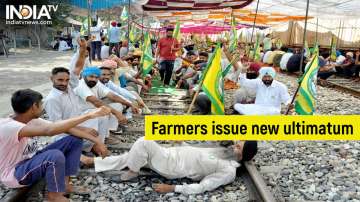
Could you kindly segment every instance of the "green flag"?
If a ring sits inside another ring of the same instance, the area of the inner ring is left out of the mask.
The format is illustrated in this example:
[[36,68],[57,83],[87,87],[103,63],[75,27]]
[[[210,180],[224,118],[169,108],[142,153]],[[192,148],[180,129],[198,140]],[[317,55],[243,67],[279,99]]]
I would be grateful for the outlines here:
[[[87,34],[88,30],[88,18],[85,18],[82,23],[82,25],[80,29],[80,33],[82,37],[83,36]],[[91,20],[90,18],[90,22],[91,24]]]
[[219,115],[223,115],[225,114],[224,99],[224,79],[222,75],[221,60],[221,49],[219,44],[218,44],[213,54],[214,55],[209,62],[208,70],[207,71],[204,77],[202,88],[203,90],[211,101],[211,110],[212,114]]
[[177,39],[178,42],[182,41],[181,40],[181,35],[180,26],[180,22],[181,21],[177,20],[175,28],[173,34],[173,38]]
[[331,42],[331,51],[330,58],[332,61],[336,61],[336,50],[337,38],[334,36],[333,35]]
[[230,41],[230,45],[229,49],[231,53],[232,52],[236,50],[237,45],[238,41],[237,37],[236,22],[234,17],[232,15],[231,22],[231,30]]
[[261,59],[260,44],[260,34],[257,34],[256,37],[256,41],[254,49],[252,53],[250,53],[251,58],[253,58],[255,62],[256,61],[260,61]]
[[136,43],[134,42],[138,39],[137,35],[137,31],[135,30],[137,30],[135,26],[133,25],[132,25],[130,30],[129,37],[129,38],[132,43]]
[[123,22],[124,21],[128,20],[128,13],[125,5],[123,8],[123,10],[120,18]]
[[141,59],[140,65],[142,68],[142,75],[144,76],[148,74],[152,68],[153,64],[153,60],[151,42],[150,37],[148,32],[146,32],[144,36],[144,40]]
[[300,115],[311,115],[313,114],[315,110],[316,100],[315,101],[316,93],[316,84],[317,74],[319,66],[319,50],[317,46],[314,48],[314,52],[311,61],[307,64],[305,68],[305,72],[301,78],[299,80],[299,85],[300,85],[298,94],[296,95],[295,106],[295,111]]

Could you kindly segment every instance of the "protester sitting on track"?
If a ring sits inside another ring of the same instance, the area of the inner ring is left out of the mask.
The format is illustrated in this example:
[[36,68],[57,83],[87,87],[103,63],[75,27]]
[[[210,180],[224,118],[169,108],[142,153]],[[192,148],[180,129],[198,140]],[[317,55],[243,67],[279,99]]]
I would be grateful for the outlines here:
[[346,59],[346,57],[342,55],[343,54],[339,51],[336,51],[336,59],[335,64],[338,65],[342,65]]
[[273,51],[269,50],[268,51],[267,50],[262,58],[262,62],[264,63],[268,63],[266,62],[270,59],[269,58]]
[[320,55],[319,60],[319,68],[317,76],[319,78],[319,82],[324,82],[321,80],[325,80],[336,73],[335,64],[330,62],[326,60],[322,57]]
[[[48,196],[48,201],[70,201],[62,195],[66,192],[72,192],[76,188],[69,185],[69,177],[77,174],[79,168],[80,158],[83,143],[81,139],[87,139],[99,146],[99,155],[105,157],[108,152],[104,144],[95,137],[81,130],[77,126],[85,121],[110,114],[110,111],[107,107],[102,107],[87,114],[58,122],[52,123],[39,118],[43,112],[42,103],[42,95],[35,91],[28,89],[16,91],[12,96],[11,104],[15,114],[7,118],[0,119],[0,149],[1,153],[0,158],[0,181],[8,187],[15,188],[32,185],[44,177],[47,184]],[[53,136],[61,133],[72,134],[49,145],[42,149],[39,148],[37,137],[44,136]]]
[[131,55],[132,59],[129,62],[129,63],[115,56],[112,56],[111,59],[117,62],[118,66],[118,67],[115,71],[113,80],[115,84],[127,89],[130,91],[134,91],[140,94],[142,90],[148,90],[148,88],[144,83],[142,79],[140,77],[141,73],[140,71],[133,68],[132,63],[134,61],[132,56]]
[[281,104],[283,103],[289,106],[291,99],[287,87],[282,83],[278,81],[274,80],[276,74],[275,70],[271,67],[262,67],[259,72],[259,78],[250,80],[251,79],[247,79],[245,74],[246,70],[244,69],[241,71],[244,72],[240,74],[239,79],[240,85],[246,88],[256,89],[256,93],[255,104],[240,104],[238,103],[234,105],[234,109],[240,114],[247,115],[273,115],[280,114],[281,110]]
[[109,56],[109,51],[110,47],[109,47],[108,43],[105,43],[105,37],[102,37],[101,41],[102,43],[101,49],[101,53],[100,54],[102,59],[107,59],[110,55]]
[[354,81],[356,82],[360,82],[360,74],[359,76],[360,68],[360,50],[358,50],[357,52],[356,50],[355,56],[356,54],[355,64],[353,68],[354,74]]
[[273,51],[272,51],[268,57],[266,61],[267,64],[272,65],[274,64],[274,57],[277,55],[283,55],[285,52],[281,50],[277,49]]
[[336,68],[337,75],[342,75],[349,79],[353,74],[352,69],[355,62],[354,57],[354,53],[352,52],[347,52],[346,54],[346,58],[343,63],[344,64],[338,65],[334,68]]
[[280,66],[279,66],[282,71],[286,71],[287,69],[287,64],[289,60],[293,54],[290,49],[289,51],[288,49],[288,52],[283,55],[282,56],[280,62]]
[[127,40],[123,40],[122,43],[119,53],[119,57],[123,59],[123,58],[127,56],[129,51],[128,42]]
[[[51,79],[53,86],[49,94],[45,99],[44,107],[49,120],[53,122],[67,119],[79,116],[84,113],[79,108],[81,102],[80,99],[69,86],[69,80],[70,74],[68,69],[61,67],[57,67],[52,70],[52,74]],[[107,129],[98,129],[105,126],[103,123],[109,117],[104,116],[94,119],[92,119],[82,123],[79,127],[81,126],[81,130],[97,137],[100,141],[105,138],[106,134],[98,134],[98,131],[107,131]],[[96,153],[100,149],[90,141],[84,141],[83,147],[83,151],[88,152],[92,150]],[[54,140],[59,140],[69,135],[65,134],[61,134],[54,137]]]
[[[234,95],[235,99],[234,104],[238,103],[245,104],[255,103],[256,93],[256,89],[251,88],[247,88],[244,86],[240,86],[240,89],[236,90],[235,94]],[[260,68],[261,68],[260,64],[256,63],[252,63],[246,71],[246,78],[252,80],[250,79],[255,79],[258,77]]]
[[133,103],[136,102],[136,103],[139,107],[143,109],[143,113],[146,114],[150,114],[151,112],[139,95],[134,91],[130,91],[126,89],[116,85],[111,81],[112,74],[111,73],[111,68],[107,67],[107,66],[104,62],[101,68],[100,66],[101,71],[101,75],[99,79],[102,84],[103,84],[113,92],[120,96],[123,96],[125,100],[126,99]]
[[71,49],[71,48],[68,44],[64,39],[60,39],[59,44],[58,52],[59,51],[66,51]]
[[[305,57],[301,55],[301,51],[297,49],[294,54],[290,57],[286,65],[286,69],[287,71],[292,73],[295,72],[299,72],[301,67],[301,70],[303,73],[306,65],[306,59]],[[301,57],[303,57],[303,64],[300,66],[301,61]]]
[[[101,70],[96,67],[86,67],[82,73],[82,77],[83,77],[80,81],[78,86],[74,89],[75,94],[81,98],[80,107],[81,111],[84,112],[88,110],[92,110],[106,105],[110,107],[112,113],[104,124],[107,124],[102,128],[109,129],[106,131],[99,131],[99,135],[105,133],[107,139],[106,144],[115,144],[119,142],[115,138],[111,137],[108,130],[117,131],[119,124],[123,124],[127,123],[126,117],[122,114],[123,106],[127,106],[131,108],[134,113],[138,113],[139,109],[130,102],[123,99],[119,96],[112,92],[100,82],[98,80],[101,74]],[[108,98],[107,102],[104,102],[104,98]]]
[[154,184],[154,190],[161,193],[176,192],[184,194],[200,194],[205,192],[214,190],[220,186],[231,183],[235,180],[240,163],[253,159],[257,152],[257,142],[253,141],[242,142],[238,142],[231,147],[227,148],[222,147],[210,148],[202,148],[190,146],[173,147],[167,148],[163,147],[154,141],[147,141],[142,137],[135,142],[128,153],[116,156],[111,156],[103,159],[99,158],[93,158],[87,157],[82,163],[89,165],[95,164],[95,172],[101,172],[111,170],[122,170],[128,167],[128,171],[111,179],[115,182],[121,182],[133,180],[137,178],[142,167],[146,167],[151,169],[166,178],[171,179],[184,178],[186,177],[196,181],[201,181],[198,183],[180,185]]

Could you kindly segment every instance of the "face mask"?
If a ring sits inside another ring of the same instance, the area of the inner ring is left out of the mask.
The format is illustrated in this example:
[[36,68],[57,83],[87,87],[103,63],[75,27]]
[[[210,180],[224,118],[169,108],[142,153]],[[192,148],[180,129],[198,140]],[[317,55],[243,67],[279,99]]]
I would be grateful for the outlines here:
[[272,84],[273,80],[263,80],[263,82],[266,86],[270,86]]
[[258,75],[255,73],[249,72],[247,73],[246,74],[246,78],[249,79],[256,79]]

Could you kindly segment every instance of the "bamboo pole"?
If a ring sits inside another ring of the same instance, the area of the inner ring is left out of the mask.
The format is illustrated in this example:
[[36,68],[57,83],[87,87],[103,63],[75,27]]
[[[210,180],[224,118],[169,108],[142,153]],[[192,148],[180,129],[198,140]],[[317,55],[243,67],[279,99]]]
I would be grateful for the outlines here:
[[[199,85],[199,87],[196,92],[194,96],[187,112],[187,114],[191,114],[190,113],[193,107],[197,97],[199,94],[203,84],[203,80],[204,80],[203,78],[201,82]],[[236,62],[234,61],[238,62],[237,61],[240,57],[240,55],[236,56],[238,57],[232,59],[230,63],[232,65]],[[207,69],[205,73],[205,74],[204,79],[205,77],[207,73],[208,69]]]
[[254,31],[256,23],[256,22],[258,11],[259,4],[260,0],[258,0],[257,3],[255,15],[252,28],[251,41],[250,41],[252,45],[253,41],[253,37],[254,33],[255,29]]
[[303,40],[301,54],[301,58],[299,68],[300,72],[303,73],[302,70],[303,63],[304,57],[304,50],[306,38],[307,26],[308,18],[309,4],[309,0],[307,0],[307,5],[306,9],[305,22],[303,36]]
[[[309,7],[309,0],[307,0],[306,15],[304,30],[303,39],[303,44],[301,54],[300,69],[300,71],[302,71],[301,68],[302,70],[302,66],[304,55],[303,57],[304,53],[305,39],[306,36],[307,22]],[[294,102],[301,85],[301,83],[300,82],[296,90],[288,107],[286,111],[285,115],[288,115],[289,112],[291,107]]]

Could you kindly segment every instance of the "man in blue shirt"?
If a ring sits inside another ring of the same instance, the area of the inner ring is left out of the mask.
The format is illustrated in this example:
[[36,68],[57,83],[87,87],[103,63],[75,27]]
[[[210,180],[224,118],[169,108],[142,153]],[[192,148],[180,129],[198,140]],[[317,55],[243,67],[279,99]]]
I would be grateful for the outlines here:
[[117,27],[117,23],[114,20],[111,24],[111,28],[110,28],[108,33],[109,41],[109,54],[110,56],[113,52],[113,48],[115,53],[119,58],[119,51],[120,33],[120,29],[121,28]]

